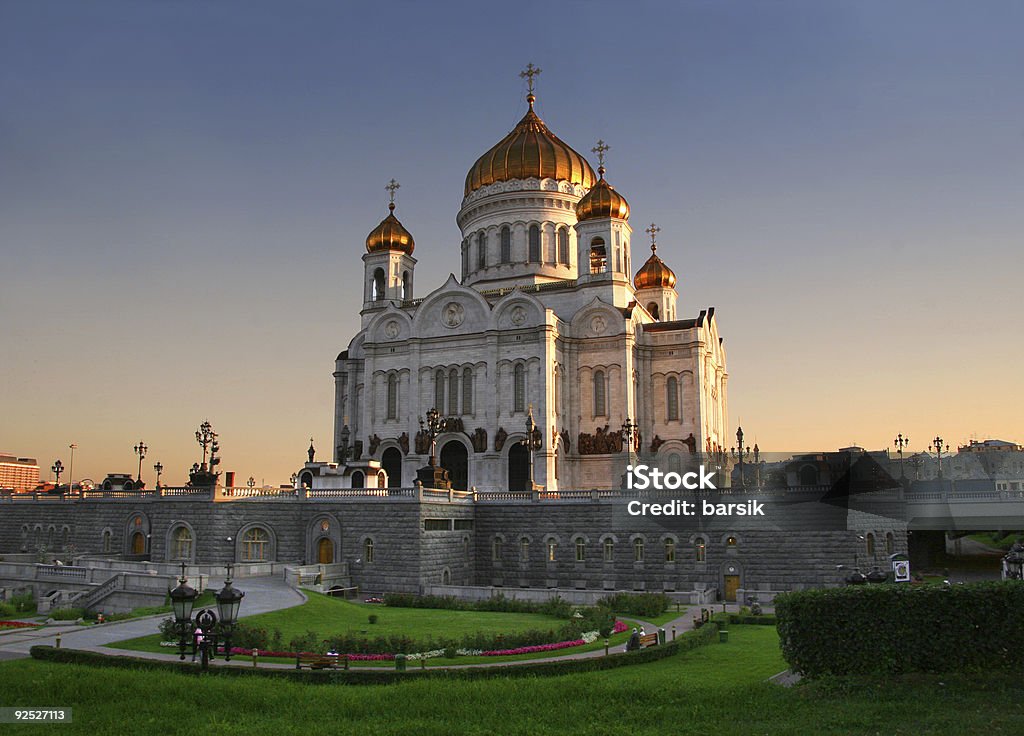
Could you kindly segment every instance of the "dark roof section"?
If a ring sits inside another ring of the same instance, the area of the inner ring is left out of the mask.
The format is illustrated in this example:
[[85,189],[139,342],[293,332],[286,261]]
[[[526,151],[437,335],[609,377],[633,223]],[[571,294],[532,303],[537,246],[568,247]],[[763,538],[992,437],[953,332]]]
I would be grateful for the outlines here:
[[348,350],[345,350],[338,354],[336,360],[340,361],[341,360],[347,360],[348,358]]
[[697,326],[699,320],[693,319],[686,320],[677,320],[665,322],[659,322],[643,325],[644,332],[678,331],[684,329],[689,329]]

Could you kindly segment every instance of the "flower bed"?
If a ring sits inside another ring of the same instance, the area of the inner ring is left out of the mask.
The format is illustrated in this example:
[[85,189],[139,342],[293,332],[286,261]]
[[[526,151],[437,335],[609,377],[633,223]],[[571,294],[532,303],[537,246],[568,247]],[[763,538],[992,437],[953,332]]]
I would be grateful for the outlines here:
[[12,629],[17,628],[37,628],[40,624],[31,622],[11,621],[0,621],[0,629],[4,629],[8,628]]
[[[458,656],[505,656],[549,652],[591,644],[599,638],[599,631],[585,632],[579,639],[547,644],[521,647],[510,649],[481,651],[483,650],[457,649]],[[349,661],[393,661],[396,655],[392,653],[371,654],[354,653],[345,655]],[[444,648],[407,655],[406,659],[412,661],[443,657],[446,652]],[[296,658],[298,653],[293,652],[269,651],[259,650],[258,656],[284,658]],[[242,647],[232,647],[231,654],[241,656],[251,656],[254,650]],[[616,620],[612,630],[612,634],[622,633],[629,628],[622,621]],[[178,643],[170,642],[161,642],[161,646],[176,647]],[[223,654],[223,649],[219,647],[218,652]]]

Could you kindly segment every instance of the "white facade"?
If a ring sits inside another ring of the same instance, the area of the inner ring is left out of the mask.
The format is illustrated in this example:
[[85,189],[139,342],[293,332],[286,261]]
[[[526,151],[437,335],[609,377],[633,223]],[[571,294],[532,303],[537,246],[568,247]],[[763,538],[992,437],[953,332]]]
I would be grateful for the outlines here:
[[[363,327],[336,360],[335,460],[339,459],[343,427],[347,426],[361,460],[380,460],[394,486],[410,486],[429,455],[417,437],[420,419],[433,407],[443,416],[461,419],[461,427],[438,436],[436,445],[441,464],[450,469],[455,487],[495,490],[521,487],[527,468],[526,427],[529,408],[539,429],[533,481],[547,490],[618,487],[627,462],[626,450],[614,438],[628,418],[640,428],[639,456],[669,470],[728,445],[726,357],[712,307],[693,319],[675,320],[677,294],[673,287],[645,288],[638,294],[633,285],[632,232],[626,219],[607,217],[577,222],[576,205],[588,191],[576,183],[547,178],[497,180],[466,195],[457,218],[463,237],[460,250],[450,248],[460,273],[419,300],[410,292],[416,259],[398,250],[378,249],[365,255]],[[389,274],[384,294],[375,294],[373,280],[377,267]],[[590,243],[604,242],[598,258]],[[657,303],[657,319],[647,307]]]

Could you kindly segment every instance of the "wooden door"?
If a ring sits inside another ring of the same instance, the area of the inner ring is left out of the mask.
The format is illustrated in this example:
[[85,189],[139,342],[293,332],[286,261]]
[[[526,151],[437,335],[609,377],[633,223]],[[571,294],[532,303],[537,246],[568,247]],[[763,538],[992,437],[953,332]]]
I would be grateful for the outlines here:
[[735,602],[737,598],[737,592],[740,582],[740,575],[724,575],[724,589],[725,587],[724,596],[726,601]]
[[334,562],[334,546],[332,540],[328,538],[321,538],[318,543],[318,564],[330,564]]
[[131,548],[133,555],[142,555],[146,553],[145,544],[145,536],[140,532],[135,532],[132,537]]

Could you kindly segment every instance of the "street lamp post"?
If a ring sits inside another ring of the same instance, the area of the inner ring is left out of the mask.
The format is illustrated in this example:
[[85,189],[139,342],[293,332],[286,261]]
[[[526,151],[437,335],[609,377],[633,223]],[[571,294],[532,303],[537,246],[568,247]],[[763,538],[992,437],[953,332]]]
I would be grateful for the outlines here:
[[56,478],[55,485],[55,490],[59,489],[60,481],[60,477],[63,472],[64,468],[63,464],[59,458],[54,463],[51,469],[54,473]]
[[[943,452],[943,439],[938,434],[934,439],[929,449],[936,454],[937,462],[937,476],[940,480],[943,477],[941,464]],[[945,453],[949,454],[949,446],[947,443],[944,448]]]
[[77,444],[73,442],[69,445],[70,455],[69,469],[68,474],[69,488],[69,492],[73,492],[73,470],[74,452],[77,448]]
[[159,461],[153,466],[156,473],[156,487],[158,491],[160,488],[160,480],[162,472],[165,467]]
[[900,470],[900,475],[901,479],[905,478],[904,467],[904,448],[909,447],[909,438],[904,437],[901,432],[897,436],[894,441],[894,444],[897,449],[897,453],[899,458]]
[[[743,446],[744,434],[742,428],[738,427],[736,435],[737,441],[737,446],[731,448],[732,458],[738,461],[739,475],[739,488],[745,488],[744,461],[748,458],[753,457],[753,462],[758,473],[760,465],[759,454],[759,448],[756,442],[753,448]],[[755,485],[760,485],[758,476],[755,480]]]
[[250,476],[247,482],[247,485],[251,492],[255,485],[255,480],[253,476]]
[[141,472],[142,462],[146,455],[148,448],[141,439],[138,444],[133,447],[134,453],[138,455],[139,459],[137,480],[141,486],[142,479]]
[[191,637],[192,658],[194,662],[198,652],[202,669],[207,671],[210,659],[215,657],[220,639],[223,643],[225,661],[230,661],[233,629],[237,621],[239,608],[245,593],[235,588],[231,580],[233,568],[230,564],[226,566],[227,574],[223,588],[215,594],[217,612],[207,609],[201,610],[193,617],[192,612],[199,592],[187,584],[186,564],[182,563],[178,586],[168,592],[175,618],[175,626],[179,635],[179,658],[184,661]]
[[428,465],[418,470],[417,477],[425,487],[431,488],[450,489],[451,485],[448,470],[438,466],[435,452],[437,436],[446,430],[448,420],[440,416],[436,408],[432,408],[426,413],[425,420],[422,417],[419,421],[421,432],[426,432],[429,442],[429,456]]

